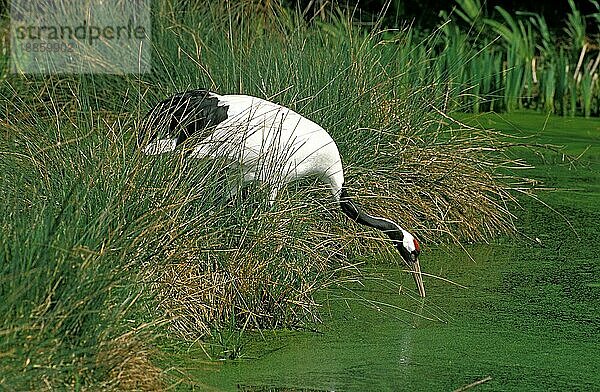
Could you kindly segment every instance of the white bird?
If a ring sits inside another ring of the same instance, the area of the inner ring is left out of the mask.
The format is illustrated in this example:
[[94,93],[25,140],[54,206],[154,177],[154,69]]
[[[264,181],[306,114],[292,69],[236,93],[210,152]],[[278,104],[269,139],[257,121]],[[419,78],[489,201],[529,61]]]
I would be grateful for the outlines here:
[[152,155],[170,152],[191,136],[199,141],[191,151],[191,157],[228,158],[241,167],[244,182],[261,181],[268,184],[271,191],[269,202],[273,203],[279,189],[292,181],[309,176],[316,176],[326,184],[343,212],[355,222],[380,230],[390,238],[399,251],[404,261],[411,271],[421,297],[426,297],[419,262],[420,247],[415,237],[396,223],[388,219],[367,214],[352,201],[344,186],[344,173],[339,151],[333,139],[321,126],[286,107],[255,97],[243,95],[221,95],[205,90],[191,90],[171,96],[155,105],[144,119],[138,143],[144,154]]

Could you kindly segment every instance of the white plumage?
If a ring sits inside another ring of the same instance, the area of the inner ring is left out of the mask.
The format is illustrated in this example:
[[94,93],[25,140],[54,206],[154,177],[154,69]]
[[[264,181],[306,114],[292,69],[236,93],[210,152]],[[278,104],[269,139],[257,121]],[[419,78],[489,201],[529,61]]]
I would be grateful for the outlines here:
[[[344,183],[343,169],[339,151],[334,141],[322,127],[288,108],[262,99],[245,95],[220,95],[210,92],[207,97],[217,99],[219,107],[228,107],[227,118],[214,127],[212,134],[200,141],[191,154],[192,157],[229,158],[236,161],[242,166],[245,181],[259,180],[268,183],[271,188],[270,203],[274,201],[279,188],[292,181],[309,176],[318,176],[329,186],[334,197],[338,200]],[[176,148],[176,134],[168,138],[155,140],[145,147],[144,152],[148,154],[154,154],[172,151]]]

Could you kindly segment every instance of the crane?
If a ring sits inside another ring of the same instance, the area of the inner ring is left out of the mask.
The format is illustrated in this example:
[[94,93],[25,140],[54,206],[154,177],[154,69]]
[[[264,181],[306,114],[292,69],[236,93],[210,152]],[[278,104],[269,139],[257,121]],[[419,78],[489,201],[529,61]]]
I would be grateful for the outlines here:
[[266,183],[270,190],[269,203],[273,205],[279,189],[292,181],[311,176],[316,176],[327,185],[339,207],[354,222],[380,230],[389,237],[398,250],[414,278],[420,297],[426,297],[419,261],[420,245],[414,236],[395,222],[386,218],[370,215],[355,204],[344,186],[344,172],[339,151],[335,142],[325,129],[307,118],[286,107],[260,98],[244,95],[220,95],[207,90],[195,89],[176,94],[156,104],[148,113],[142,123],[142,130],[138,137],[138,146],[147,156],[171,152],[193,135],[196,141],[188,156],[195,158],[227,158],[241,167],[242,182],[260,181]]

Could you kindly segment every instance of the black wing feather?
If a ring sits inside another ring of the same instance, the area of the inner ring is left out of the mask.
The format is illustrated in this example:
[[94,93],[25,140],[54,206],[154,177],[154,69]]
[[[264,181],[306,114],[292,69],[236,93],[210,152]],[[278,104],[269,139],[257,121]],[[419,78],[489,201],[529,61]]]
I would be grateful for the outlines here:
[[203,138],[208,136],[218,124],[227,119],[228,106],[219,104],[219,100],[207,90],[197,89],[176,94],[156,104],[148,113],[142,122],[142,130],[138,137],[138,145],[144,145],[156,139],[171,139],[176,138],[176,145],[180,144],[193,135]]

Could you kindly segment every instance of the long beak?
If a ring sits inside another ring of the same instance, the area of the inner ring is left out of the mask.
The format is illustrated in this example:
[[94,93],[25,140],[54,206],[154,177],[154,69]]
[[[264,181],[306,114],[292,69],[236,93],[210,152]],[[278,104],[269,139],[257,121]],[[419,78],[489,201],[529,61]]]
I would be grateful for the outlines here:
[[423,282],[422,277],[420,266],[418,259],[410,266],[410,268],[419,292],[420,297],[425,297],[425,290]]

